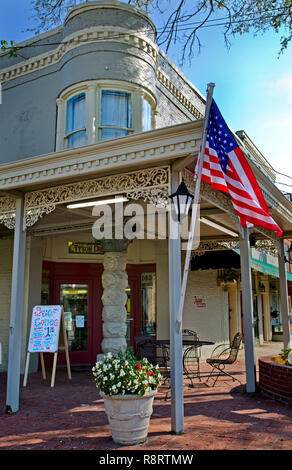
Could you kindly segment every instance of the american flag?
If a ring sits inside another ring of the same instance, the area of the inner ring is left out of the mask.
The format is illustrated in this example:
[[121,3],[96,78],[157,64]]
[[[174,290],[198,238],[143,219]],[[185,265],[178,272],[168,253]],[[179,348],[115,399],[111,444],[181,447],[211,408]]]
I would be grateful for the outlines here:
[[[212,98],[209,120],[205,151],[203,157],[202,180],[210,184],[212,188],[229,194],[231,198],[235,212],[239,217],[242,227],[260,226],[276,232],[278,236],[282,236],[282,231],[272,218],[259,186],[253,173],[244,155],[232,133],[223,118],[214,100]],[[199,162],[198,160],[195,172],[197,174]]]

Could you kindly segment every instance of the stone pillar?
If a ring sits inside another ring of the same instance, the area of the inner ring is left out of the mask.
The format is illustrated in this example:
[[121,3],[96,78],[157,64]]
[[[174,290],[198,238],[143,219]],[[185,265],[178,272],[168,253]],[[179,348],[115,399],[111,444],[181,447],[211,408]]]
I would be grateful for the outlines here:
[[120,348],[123,352],[127,349],[126,334],[127,330],[126,319],[127,315],[125,306],[127,298],[125,291],[128,285],[128,279],[126,271],[127,246],[131,242],[128,240],[100,240],[104,251],[104,271],[102,277],[102,284],[104,289],[102,297],[103,307],[102,313],[103,329],[102,351],[105,354],[109,352],[117,353]]

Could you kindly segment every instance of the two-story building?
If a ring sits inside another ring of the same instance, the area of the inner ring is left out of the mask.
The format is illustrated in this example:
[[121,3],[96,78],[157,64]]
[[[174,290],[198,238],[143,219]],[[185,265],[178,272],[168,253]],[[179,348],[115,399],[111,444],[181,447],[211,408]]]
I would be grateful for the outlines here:
[[[61,26],[22,43],[20,56],[14,58],[5,53],[0,53],[0,79],[2,86],[2,102],[0,110],[0,339],[2,350],[1,372],[14,367],[18,357],[23,372],[33,306],[41,304],[63,304],[70,351],[70,362],[74,365],[93,365],[98,354],[134,344],[134,336],[142,330],[158,338],[168,338],[171,332],[170,314],[174,317],[184,254],[179,241],[170,239],[169,194],[175,190],[183,177],[190,191],[194,190],[193,173],[200,145],[206,99],[155,43],[156,29],[148,14],[136,8],[114,0],[85,2],[73,8]],[[240,248],[241,230],[229,197],[202,183],[200,209],[200,245],[193,254],[184,307],[183,327],[195,330],[199,337],[217,343],[225,342],[243,329],[242,316],[240,269]],[[280,293],[278,259],[283,242],[275,239],[274,234],[256,227],[253,232],[254,252],[252,256],[254,309],[256,322],[255,334],[260,342],[273,339],[271,312],[277,311],[279,323],[287,330],[287,285]],[[253,169],[274,218],[283,230],[285,239],[292,235],[292,204],[276,187],[273,169],[242,130],[236,136]],[[98,211],[100,201],[110,207],[116,237],[112,240],[96,240],[92,230],[101,215]],[[124,236],[123,227],[140,212],[140,232],[130,239]],[[154,211],[160,214],[150,231],[145,228]],[[32,372],[38,368],[37,356],[30,364]],[[202,349],[203,358],[210,354],[210,347]],[[59,364],[65,361],[60,353]]]

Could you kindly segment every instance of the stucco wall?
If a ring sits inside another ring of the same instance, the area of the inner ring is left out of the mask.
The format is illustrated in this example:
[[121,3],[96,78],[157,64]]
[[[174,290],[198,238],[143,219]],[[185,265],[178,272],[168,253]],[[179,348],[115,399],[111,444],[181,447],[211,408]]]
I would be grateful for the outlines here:
[[[53,152],[56,147],[57,108],[56,101],[62,92],[72,85],[92,80],[117,80],[126,85],[137,85],[157,98],[157,106],[154,113],[157,128],[181,123],[196,118],[178,98],[171,87],[162,84],[157,75],[158,67],[165,73],[173,85],[203,113],[204,100],[178,69],[167,58],[161,51],[158,57],[152,54],[156,44],[150,41],[154,38],[153,30],[150,23],[144,15],[137,14],[137,10],[122,4],[122,9],[105,8],[87,11],[83,10],[69,18],[64,26],[55,30],[36,41],[28,41],[21,54],[28,60],[24,61],[21,57],[8,59],[7,55],[0,54],[0,72],[17,65],[27,64],[28,70],[22,72],[16,67],[8,80],[3,79],[2,90],[2,101],[0,117],[0,163],[8,162]],[[114,34],[117,27],[135,33],[143,31],[144,37],[149,37],[149,42],[143,46],[135,40],[115,40]],[[82,32],[91,28],[111,28],[108,32],[109,37],[113,36],[112,40],[83,40]],[[72,34],[77,34],[77,44],[64,51],[60,50],[60,44]],[[52,54],[53,59],[44,66],[38,66],[44,59],[37,59],[45,53]],[[78,30],[82,34],[78,38]],[[34,65],[29,63],[34,59]]]
[[[214,342],[216,344],[225,343],[229,343],[228,305],[228,292],[223,291],[222,287],[217,286],[217,270],[200,270],[198,271],[190,271],[189,274],[184,307],[183,318],[183,328],[187,328],[196,331],[200,339]],[[202,357],[207,357],[215,346],[204,346],[202,349]]]

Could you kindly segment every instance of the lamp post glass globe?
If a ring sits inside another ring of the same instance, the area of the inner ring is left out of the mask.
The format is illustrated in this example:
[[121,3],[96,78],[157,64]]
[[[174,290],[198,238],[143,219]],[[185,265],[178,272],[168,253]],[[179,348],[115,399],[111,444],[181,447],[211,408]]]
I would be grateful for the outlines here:
[[194,197],[188,190],[184,182],[184,180],[182,180],[176,191],[176,192],[169,196],[174,206],[175,212],[178,218],[178,222],[182,223],[182,222],[184,218],[188,213]]

